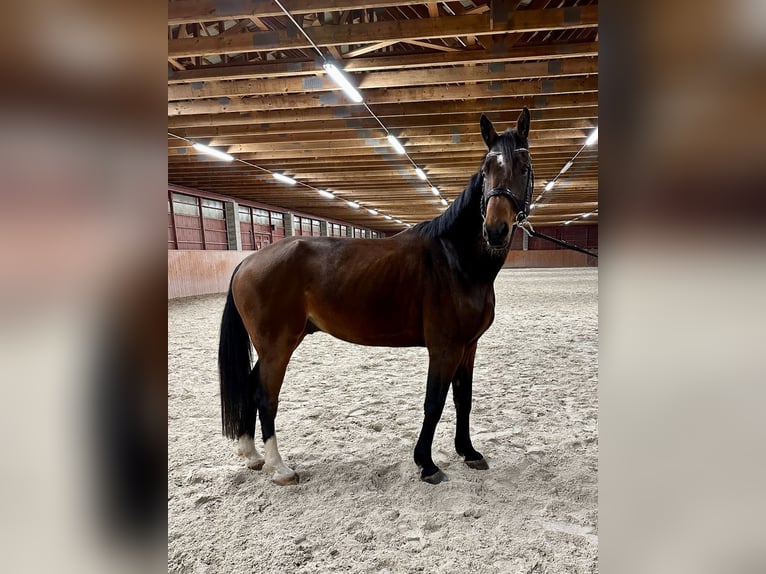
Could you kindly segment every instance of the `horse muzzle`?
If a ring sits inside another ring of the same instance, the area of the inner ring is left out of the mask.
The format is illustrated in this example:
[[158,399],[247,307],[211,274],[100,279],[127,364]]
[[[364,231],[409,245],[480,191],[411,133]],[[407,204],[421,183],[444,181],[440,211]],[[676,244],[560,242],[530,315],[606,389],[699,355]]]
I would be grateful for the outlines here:
[[489,226],[485,224],[483,227],[483,236],[488,246],[494,249],[503,249],[507,247],[509,239],[509,235],[510,229],[507,223],[504,221],[495,226]]

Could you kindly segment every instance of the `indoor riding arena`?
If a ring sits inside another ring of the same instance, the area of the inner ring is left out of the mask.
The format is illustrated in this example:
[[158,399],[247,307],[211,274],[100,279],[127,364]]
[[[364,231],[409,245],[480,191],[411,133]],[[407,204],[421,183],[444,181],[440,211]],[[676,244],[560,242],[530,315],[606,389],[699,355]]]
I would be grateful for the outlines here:
[[175,573],[590,573],[598,572],[598,6],[591,0],[464,0],[447,2],[318,0],[170,0],[168,12],[168,571]]

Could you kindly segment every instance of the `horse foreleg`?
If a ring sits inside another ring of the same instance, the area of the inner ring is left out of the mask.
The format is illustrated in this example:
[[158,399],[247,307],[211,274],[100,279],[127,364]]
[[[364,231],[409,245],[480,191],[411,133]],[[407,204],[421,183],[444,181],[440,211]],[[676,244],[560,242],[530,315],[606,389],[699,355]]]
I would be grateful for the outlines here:
[[462,351],[447,351],[433,352],[429,350],[430,357],[424,406],[424,420],[420,435],[415,448],[414,455],[415,462],[421,469],[421,480],[433,484],[447,480],[447,476],[433,463],[431,452],[436,427],[443,411],[450,383],[454,375],[459,359],[462,355]]
[[452,381],[453,395],[456,411],[456,423],[455,446],[457,453],[464,458],[465,463],[472,469],[483,470],[490,468],[481,453],[475,450],[471,441],[469,423],[472,399],[472,385],[474,361],[476,349],[475,343],[467,349]]

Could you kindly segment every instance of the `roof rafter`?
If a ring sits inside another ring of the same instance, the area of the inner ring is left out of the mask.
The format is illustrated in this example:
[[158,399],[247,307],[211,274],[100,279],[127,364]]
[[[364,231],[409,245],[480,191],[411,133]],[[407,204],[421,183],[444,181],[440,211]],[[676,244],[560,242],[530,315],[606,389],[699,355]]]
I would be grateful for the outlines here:
[[[413,40],[459,36],[469,29],[475,35],[497,34],[508,32],[522,32],[590,27],[598,27],[598,12],[595,6],[583,7],[517,11],[508,15],[505,21],[493,20],[489,13],[477,15],[376,22],[347,25],[328,25],[310,29],[312,40],[317,46],[376,43],[389,40]],[[299,33],[291,28],[283,30],[238,35],[230,37],[200,37],[168,40],[168,56],[173,58],[199,56],[218,55],[230,52],[249,52],[269,50],[284,50],[294,48],[310,48],[311,44]]]

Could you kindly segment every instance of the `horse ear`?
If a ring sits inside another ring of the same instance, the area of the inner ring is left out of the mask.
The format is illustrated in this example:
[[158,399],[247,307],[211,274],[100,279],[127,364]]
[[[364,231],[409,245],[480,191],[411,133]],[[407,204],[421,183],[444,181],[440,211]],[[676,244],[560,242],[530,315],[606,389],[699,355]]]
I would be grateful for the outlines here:
[[480,119],[480,123],[482,136],[489,150],[491,148],[498,136],[490,120],[483,114],[482,114]]
[[530,127],[531,116],[528,108],[525,105],[519,116],[517,122],[517,134],[526,139],[528,138]]

